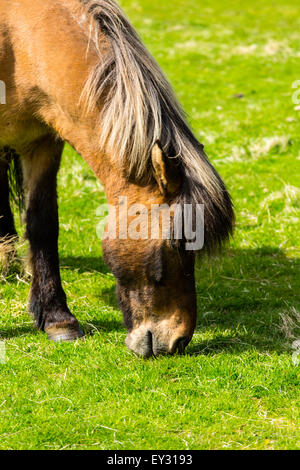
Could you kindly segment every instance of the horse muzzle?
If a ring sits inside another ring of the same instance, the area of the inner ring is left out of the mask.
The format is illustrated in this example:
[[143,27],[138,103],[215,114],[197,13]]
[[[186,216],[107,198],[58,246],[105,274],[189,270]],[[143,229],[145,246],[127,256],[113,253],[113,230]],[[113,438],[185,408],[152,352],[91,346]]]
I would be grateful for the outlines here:
[[185,332],[175,332],[171,333],[169,329],[164,333],[163,329],[158,327],[150,327],[142,326],[129,333],[125,341],[127,347],[139,356],[146,358],[159,356],[160,355],[172,355],[176,353],[183,354],[193,335],[182,334]]

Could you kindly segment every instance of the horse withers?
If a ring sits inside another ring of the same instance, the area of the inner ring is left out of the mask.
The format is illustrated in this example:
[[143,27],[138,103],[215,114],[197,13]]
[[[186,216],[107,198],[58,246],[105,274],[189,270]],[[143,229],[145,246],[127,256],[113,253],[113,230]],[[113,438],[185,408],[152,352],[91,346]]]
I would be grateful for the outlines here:
[[[26,216],[26,235],[30,244],[32,271],[30,306],[38,327],[54,341],[73,340],[83,335],[78,322],[69,310],[60,279],[58,249],[58,216],[56,183],[64,142],[68,142],[86,161],[104,186],[110,207],[117,207],[121,198],[126,198],[128,208],[140,205],[150,214],[152,205],[161,207],[162,214],[170,206],[194,208],[204,206],[203,230],[204,246],[202,250],[210,253],[228,239],[232,229],[234,217],[231,199],[221,179],[207,159],[202,146],[194,136],[168,82],[117,4],[112,0],[13,0],[3,0],[0,5],[0,79],[6,95],[0,107],[0,236],[4,241],[16,239],[16,232],[9,202],[8,174],[12,160],[21,164]],[[170,218],[170,237],[163,237],[163,230],[158,230],[155,237],[150,237],[144,226],[142,237],[133,238],[117,230],[114,237],[106,236],[103,245],[105,259],[116,278],[118,298],[128,332],[126,343],[134,352],[145,357],[184,350],[192,337],[196,322],[196,298],[194,272],[195,255],[199,249],[187,249],[187,237],[175,237],[176,216]],[[120,223],[125,211],[116,217]]]

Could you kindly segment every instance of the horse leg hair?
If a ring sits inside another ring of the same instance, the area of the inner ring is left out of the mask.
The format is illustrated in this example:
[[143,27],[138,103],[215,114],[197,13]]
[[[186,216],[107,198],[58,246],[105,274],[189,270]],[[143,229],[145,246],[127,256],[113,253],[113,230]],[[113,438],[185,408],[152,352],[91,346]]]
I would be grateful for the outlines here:
[[55,341],[67,341],[75,339],[82,335],[78,322],[68,309],[65,292],[62,287],[59,267],[58,244],[58,236],[59,228],[56,181],[64,142],[52,136],[40,139],[27,155],[22,157],[22,163],[26,196],[26,236],[29,240],[31,253],[32,279],[30,309],[34,316],[38,328],[47,332],[49,338]]
[[9,198],[9,188],[8,175],[9,163],[5,160],[5,156],[0,150],[0,240],[8,240],[17,236],[17,233],[15,228],[13,215],[10,207]]

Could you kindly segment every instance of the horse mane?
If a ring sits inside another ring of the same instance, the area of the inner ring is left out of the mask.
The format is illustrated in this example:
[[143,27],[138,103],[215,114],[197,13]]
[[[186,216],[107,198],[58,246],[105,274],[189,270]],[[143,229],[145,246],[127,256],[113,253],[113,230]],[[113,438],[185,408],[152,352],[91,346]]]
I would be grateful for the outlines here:
[[[119,6],[112,0],[80,0],[95,23],[95,27],[91,36],[99,55],[99,63],[92,71],[83,90],[82,97],[88,110],[94,109],[100,102],[99,130],[100,148],[109,152],[121,165],[123,169],[127,168],[127,176],[137,183],[149,179],[151,164],[151,150],[158,140],[166,156],[174,159],[180,168],[183,176],[183,185],[177,203],[205,204],[205,247],[210,251],[227,239],[232,230],[234,217],[231,199],[221,179],[205,155],[202,144],[198,142],[189,126],[185,115],[168,81],[159,66],[143,44],[133,27]],[[110,49],[101,52],[101,41],[105,35]]]

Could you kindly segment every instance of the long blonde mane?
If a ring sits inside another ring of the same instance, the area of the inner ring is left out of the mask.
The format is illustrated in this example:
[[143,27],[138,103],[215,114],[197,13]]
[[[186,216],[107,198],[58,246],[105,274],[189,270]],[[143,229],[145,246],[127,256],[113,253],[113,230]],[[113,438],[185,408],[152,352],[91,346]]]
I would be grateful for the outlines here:
[[[218,218],[220,223],[224,223],[224,228],[219,227],[220,239],[226,238],[231,230],[233,217],[231,201],[222,181],[208,160],[201,145],[194,136],[188,124],[184,113],[169,83],[158,65],[142,43],[134,29],[119,6],[112,0],[79,0],[85,7],[93,22],[91,38],[99,55],[99,62],[92,72],[84,88],[82,96],[88,111],[100,105],[99,127],[99,143],[102,151],[107,151],[127,170],[127,174],[137,182],[149,175],[151,149],[158,140],[166,156],[175,158],[181,167],[185,178],[187,199],[195,203],[204,203],[212,220]],[[103,55],[103,45],[100,41],[104,34],[110,46]]]

